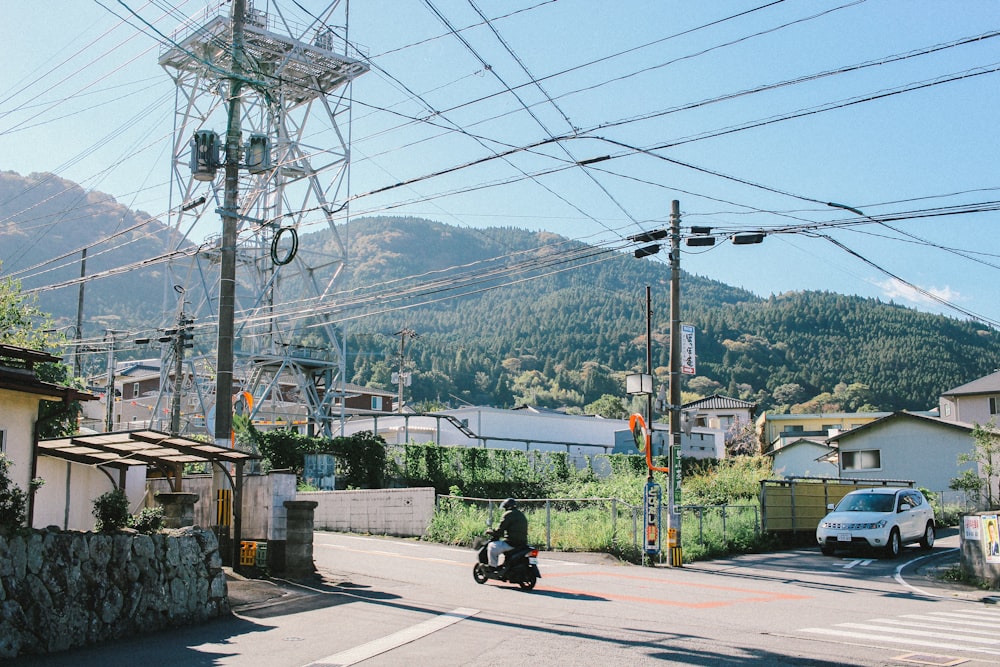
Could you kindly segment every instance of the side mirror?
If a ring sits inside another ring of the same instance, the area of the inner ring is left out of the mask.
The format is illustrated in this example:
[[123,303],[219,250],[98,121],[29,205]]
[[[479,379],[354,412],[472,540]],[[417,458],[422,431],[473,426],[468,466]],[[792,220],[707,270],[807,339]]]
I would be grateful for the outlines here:
[[828,503],[826,507],[828,511],[830,511],[834,510],[835,506],[835,504],[833,503]]

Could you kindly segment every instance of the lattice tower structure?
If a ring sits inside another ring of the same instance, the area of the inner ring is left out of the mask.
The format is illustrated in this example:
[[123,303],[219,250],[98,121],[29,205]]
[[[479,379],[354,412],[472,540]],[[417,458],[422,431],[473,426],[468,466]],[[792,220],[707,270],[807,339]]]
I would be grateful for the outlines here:
[[[337,419],[342,420],[345,356],[344,337],[330,318],[314,307],[329,303],[347,262],[345,197],[349,163],[350,83],[369,70],[365,55],[347,41],[347,11],[337,0],[307,24],[288,19],[274,1],[266,14],[247,2],[240,67],[234,67],[232,18],[225,2],[183,23],[160,50],[159,63],[175,81],[175,109],[172,159],[170,217],[173,249],[198,248],[190,261],[172,263],[166,277],[164,313],[173,310],[175,284],[184,287],[185,312],[194,319],[197,330],[218,321],[221,240],[219,214],[225,191],[223,170],[208,178],[191,173],[192,136],[203,129],[225,134],[230,89],[240,90],[242,145],[248,136],[268,138],[266,163],[245,164],[241,155],[239,194],[233,384],[236,397],[250,395],[248,415],[257,422],[295,423],[308,420],[311,429],[330,434]],[[201,381],[185,402],[187,431],[203,429],[212,435],[215,393],[210,385],[215,361],[208,346],[198,345],[184,361],[190,373]],[[329,230],[329,239],[322,248],[298,248],[298,231]],[[235,70],[242,79],[238,87],[232,84]]]

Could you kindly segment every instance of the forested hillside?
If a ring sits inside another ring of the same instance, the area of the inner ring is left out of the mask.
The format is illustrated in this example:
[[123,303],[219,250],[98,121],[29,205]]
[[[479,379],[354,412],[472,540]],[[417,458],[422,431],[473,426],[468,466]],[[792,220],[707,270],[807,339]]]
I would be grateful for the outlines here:
[[[50,174],[22,175],[0,171],[0,276],[17,278],[25,289],[58,285],[80,278],[81,249],[87,246],[86,273],[91,277],[126,266],[128,270],[88,284],[86,291],[85,335],[102,334],[105,329],[122,329],[160,324],[164,281],[162,265],[146,267],[144,260],[162,254],[167,247],[168,233],[164,226],[142,211],[132,211],[106,193],[85,190],[77,184]],[[46,289],[38,293],[38,306],[68,323],[76,321],[78,286],[70,285],[56,289]]]
[[[605,395],[624,396],[624,374],[645,368],[645,286],[652,288],[653,372],[664,382],[669,361],[669,271],[662,258],[636,260],[630,253],[592,247],[547,233],[504,227],[484,229],[460,228],[418,218],[360,218],[341,230],[350,254],[345,277],[334,296],[347,335],[348,381],[396,390],[390,376],[399,368],[400,331],[407,327],[419,335],[407,341],[406,357],[414,382],[406,389],[408,402],[432,405],[467,403],[506,406],[525,404],[583,410]],[[756,401],[764,409],[812,411],[922,409],[935,407],[940,393],[1000,368],[1000,334],[984,325],[928,314],[877,300],[814,292],[792,293],[766,298],[682,271],[681,318],[697,327],[698,375],[684,378],[685,398],[721,393]],[[128,273],[86,283],[85,335],[101,334],[104,328],[131,329],[159,325],[173,316],[162,311],[163,276],[159,265],[141,269],[144,259],[161,255],[167,247],[165,227],[142,212],[132,212],[108,196],[48,175],[21,176],[3,171],[0,184],[0,279],[25,276],[24,288],[59,283],[79,276],[79,249],[91,244],[86,273],[93,275],[122,266],[137,266]],[[75,322],[77,288],[41,291],[39,305],[63,323]],[[300,247],[319,250],[331,244],[330,231],[302,235]],[[58,270],[30,268],[55,257]]]
[[[622,394],[624,374],[645,366],[645,285],[653,286],[653,366],[664,381],[669,361],[668,270],[664,264],[620,254],[601,262],[460,298],[368,316],[351,325],[352,380],[394,390],[389,374],[398,367],[398,339],[391,334],[407,326],[421,335],[406,350],[414,373],[412,400],[510,405],[526,403],[550,407],[587,406],[605,393]],[[1000,336],[986,327],[870,299],[817,292],[791,293],[764,299],[720,283],[682,272],[682,320],[697,326],[698,375],[684,380],[690,395],[726,394],[759,402],[762,408],[818,411],[923,409],[935,408],[939,393],[992,371],[1000,364]],[[467,230],[411,219],[366,219],[352,223],[352,248],[365,248],[352,279],[355,286],[401,278],[554,242],[552,236],[513,229]]]

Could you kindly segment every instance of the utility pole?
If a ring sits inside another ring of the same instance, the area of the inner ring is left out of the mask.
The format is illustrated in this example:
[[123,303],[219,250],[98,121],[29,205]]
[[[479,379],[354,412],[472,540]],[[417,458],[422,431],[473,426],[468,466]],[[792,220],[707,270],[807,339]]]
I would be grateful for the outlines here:
[[231,442],[234,350],[233,340],[234,335],[235,287],[240,145],[241,131],[241,102],[243,43],[245,16],[245,0],[233,0],[232,11],[232,74],[229,78],[229,102],[226,140],[224,205],[222,211],[222,225],[219,309],[218,323],[217,370],[215,421],[215,443],[220,446],[229,447]]
[[106,331],[106,338],[110,338],[108,345],[107,370],[107,378],[105,394],[106,398],[106,432],[110,433],[113,429],[113,416],[115,392],[114,378],[115,374],[115,336],[116,332],[113,330]]
[[398,374],[398,401],[397,412],[402,413],[403,405],[403,394],[405,382],[405,344],[407,337],[414,338],[420,337],[415,331],[409,328],[405,328],[393,335],[400,336],[399,371]]
[[80,342],[82,338],[82,331],[84,300],[84,296],[86,269],[87,248],[85,246],[81,251],[80,277],[81,281],[78,288],[78,303],[75,334],[74,336],[75,340],[73,363],[73,378],[80,377],[82,369],[80,355]]
[[[651,288],[648,284],[645,291],[646,297],[646,373],[652,378],[653,374],[652,367],[652,351],[651,328],[652,311],[651,310]],[[646,394],[647,403],[646,410],[646,422],[651,435],[650,440],[650,447],[654,446],[652,434],[653,430],[653,402],[652,385],[650,385],[650,392]]]
[[188,330],[193,321],[181,311],[178,317],[176,331],[173,339],[174,367],[174,383],[171,407],[171,422],[170,433],[174,436],[180,435],[181,396],[183,372],[184,350],[193,346],[189,341],[194,337]]
[[671,272],[670,281],[670,363],[669,386],[670,420],[669,424],[670,442],[668,454],[669,479],[668,488],[668,538],[669,560],[671,566],[678,567],[682,566],[681,525],[681,515],[679,510],[681,436],[681,400],[680,381],[681,359],[680,298],[680,213],[678,200],[673,200],[671,205],[670,226],[670,240],[671,244],[670,259]]

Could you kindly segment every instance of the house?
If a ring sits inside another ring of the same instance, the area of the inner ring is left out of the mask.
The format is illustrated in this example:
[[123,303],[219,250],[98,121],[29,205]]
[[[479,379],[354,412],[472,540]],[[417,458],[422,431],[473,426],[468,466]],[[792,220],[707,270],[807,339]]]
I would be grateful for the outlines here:
[[962,423],[984,425],[995,419],[1000,412],[1000,370],[988,375],[950,390],[942,394],[939,400],[939,413],[942,419]]
[[804,437],[787,441],[783,446],[772,449],[766,454],[773,459],[772,468],[775,474],[784,477],[817,477],[836,478],[841,475],[835,459],[836,449],[822,441]]
[[698,399],[682,405],[682,411],[688,418],[693,426],[728,431],[732,431],[740,425],[753,423],[757,404],[716,394],[705,398]]
[[755,403],[716,394],[705,398],[698,399],[682,405],[682,428],[686,434],[695,427],[720,431],[723,435],[725,449],[713,457],[724,458],[727,451],[732,451],[733,446],[743,439],[745,427],[753,424],[756,407]]
[[42,381],[36,375],[34,365],[44,363],[59,363],[61,359],[50,354],[15,346],[0,344],[0,450],[12,464],[9,474],[12,482],[24,491],[28,490],[30,481],[38,476],[44,478],[48,471],[44,465],[36,461],[37,424],[39,417],[39,409],[41,401],[53,401],[67,404],[73,401],[90,401],[97,398],[91,394]]
[[973,450],[972,425],[925,414],[905,412],[892,413],[858,427],[829,437],[826,442],[837,449],[839,476],[843,478],[912,480],[916,486],[938,493],[945,503],[962,503],[965,499],[962,495],[948,488],[952,480],[968,469],[976,470],[976,463],[959,464],[958,457]]
[[826,444],[826,439],[836,433],[853,429],[889,415],[890,412],[840,413],[770,414],[765,412],[757,419],[756,428],[761,453],[768,454],[780,449],[789,444],[805,438]]

